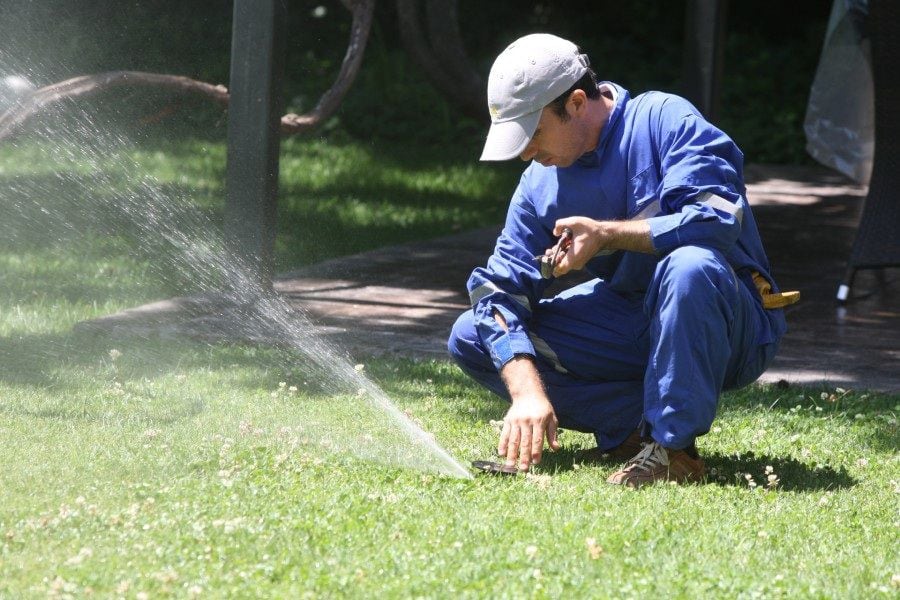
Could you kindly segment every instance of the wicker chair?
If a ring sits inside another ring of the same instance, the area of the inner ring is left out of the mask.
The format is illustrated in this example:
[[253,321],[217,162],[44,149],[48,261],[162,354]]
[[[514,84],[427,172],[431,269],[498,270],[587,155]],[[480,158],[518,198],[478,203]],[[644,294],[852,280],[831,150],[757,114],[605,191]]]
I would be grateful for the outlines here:
[[895,0],[871,0],[869,21],[872,43],[872,63],[874,87],[875,121],[875,149],[873,167],[868,194],[864,202],[861,218],[851,252],[844,280],[838,289],[837,300],[844,303],[850,296],[850,290],[857,272],[862,269],[878,269],[883,274],[883,268],[900,266],[900,73],[896,70],[900,62],[900,3]]

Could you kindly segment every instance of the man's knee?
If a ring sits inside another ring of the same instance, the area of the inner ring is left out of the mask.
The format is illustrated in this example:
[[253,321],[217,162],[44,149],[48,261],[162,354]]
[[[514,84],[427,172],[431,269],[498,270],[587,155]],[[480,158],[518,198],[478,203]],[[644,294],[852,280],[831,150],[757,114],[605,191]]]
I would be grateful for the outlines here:
[[654,284],[655,291],[664,295],[688,298],[695,300],[705,292],[726,292],[730,289],[736,288],[738,284],[734,274],[723,255],[718,251],[708,248],[696,246],[685,246],[676,249],[662,259],[657,267]]
[[679,279],[691,280],[700,277],[716,277],[720,274],[727,273],[729,268],[725,257],[718,251],[709,248],[697,246],[684,246],[674,250],[661,260],[660,267],[666,275],[675,275]]
[[448,340],[447,345],[450,356],[459,364],[467,366],[483,366],[486,356],[476,329],[472,310],[461,314],[452,327]]
[[498,395],[509,400],[508,394],[499,374],[481,340],[475,327],[473,311],[466,311],[457,320],[452,328],[448,341],[448,351],[461,370],[476,381]]

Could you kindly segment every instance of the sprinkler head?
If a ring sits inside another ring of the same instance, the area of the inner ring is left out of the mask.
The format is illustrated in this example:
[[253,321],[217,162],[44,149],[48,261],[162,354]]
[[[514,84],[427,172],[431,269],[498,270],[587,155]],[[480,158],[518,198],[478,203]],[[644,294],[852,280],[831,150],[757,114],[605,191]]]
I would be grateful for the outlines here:
[[484,473],[492,475],[510,475],[514,476],[519,474],[519,469],[515,466],[510,466],[500,463],[488,461],[472,461],[472,467]]

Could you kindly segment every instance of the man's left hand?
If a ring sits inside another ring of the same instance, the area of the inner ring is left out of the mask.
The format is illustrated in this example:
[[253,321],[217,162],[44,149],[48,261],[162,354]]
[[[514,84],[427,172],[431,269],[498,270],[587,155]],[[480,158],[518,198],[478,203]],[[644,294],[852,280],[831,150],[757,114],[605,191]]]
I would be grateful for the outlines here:
[[612,251],[623,250],[647,253],[655,253],[650,230],[649,223],[645,220],[617,221],[599,221],[584,217],[569,217],[556,221],[553,233],[559,237],[565,228],[572,229],[573,239],[568,252],[559,259],[554,270],[554,276],[561,276],[573,270],[581,270],[594,256],[603,251]]

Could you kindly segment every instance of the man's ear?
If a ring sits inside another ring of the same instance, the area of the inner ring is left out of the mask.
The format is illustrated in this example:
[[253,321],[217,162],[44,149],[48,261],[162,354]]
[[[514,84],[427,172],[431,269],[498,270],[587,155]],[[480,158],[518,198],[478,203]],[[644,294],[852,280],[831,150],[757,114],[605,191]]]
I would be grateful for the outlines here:
[[566,104],[566,109],[570,117],[577,115],[586,108],[588,99],[584,91],[580,89],[575,89],[570,95]]

